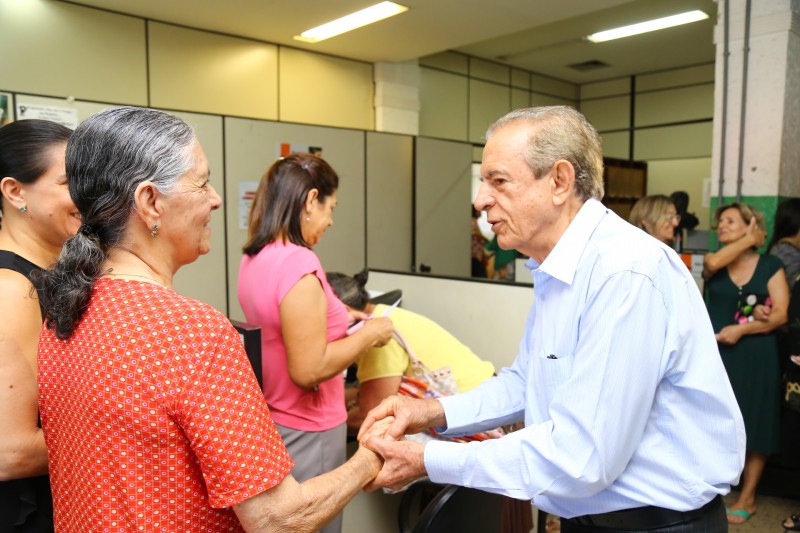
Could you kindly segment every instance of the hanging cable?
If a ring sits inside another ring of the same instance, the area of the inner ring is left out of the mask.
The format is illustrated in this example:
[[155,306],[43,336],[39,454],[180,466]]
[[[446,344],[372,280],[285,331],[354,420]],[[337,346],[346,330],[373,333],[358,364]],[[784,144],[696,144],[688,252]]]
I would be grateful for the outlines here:
[[718,191],[718,205],[723,205],[723,197],[726,147],[728,87],[729,55],[729,9],[728,0],[721,0],[723,12],[723,50],[722,95],[721,125],[719,170]]
[[744,144],[745,136],[745,128],[747,101],[748,69],[748,64],[750,47],[749,45],[750,23],[751,0],[747,0],[745,9],[743,55],[742,90],[740,118],[740,126],[737,183],[736,184],[736,202],[740,201],[743,179]]

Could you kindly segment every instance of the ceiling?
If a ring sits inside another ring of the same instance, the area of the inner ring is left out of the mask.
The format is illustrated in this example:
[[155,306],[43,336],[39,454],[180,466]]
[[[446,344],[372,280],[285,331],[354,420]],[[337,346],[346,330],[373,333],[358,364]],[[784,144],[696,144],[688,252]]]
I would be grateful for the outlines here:
[[[397,0],[411,9],[407,12],[364,28],[314,44],[294,40],[293,35],[372,4],[378,0],[98,0],[70,0],[75,3],[177,24],[254,39],[367,62],[404,61],[449,50],[453,50],[576,83],[581,83],[714,61],[713,29],[716,18],[716,3],[712,0]],[[709,14],[709,19],[680,27],[598,44],[582,41],[581,36],[610,28],[677,13],[699,8]],[[605,63],[609,66],[588,70],[578,70],[569,66],[594,61]]]

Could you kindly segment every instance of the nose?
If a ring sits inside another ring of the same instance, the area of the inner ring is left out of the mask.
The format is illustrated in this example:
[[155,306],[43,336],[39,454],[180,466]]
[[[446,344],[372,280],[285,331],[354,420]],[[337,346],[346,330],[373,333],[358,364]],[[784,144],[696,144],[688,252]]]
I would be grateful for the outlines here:
[[209,185],[210,189],[210,199],[212,210],[220,209],[219,208],[222,202],[221,198],[213,186]]
[[495,201],[494,197],[489,194],[488,187],[485,182],[481,182],[476,197],[475,201],[473,205],[479,211],[486,210],[493,205],[494,205]]

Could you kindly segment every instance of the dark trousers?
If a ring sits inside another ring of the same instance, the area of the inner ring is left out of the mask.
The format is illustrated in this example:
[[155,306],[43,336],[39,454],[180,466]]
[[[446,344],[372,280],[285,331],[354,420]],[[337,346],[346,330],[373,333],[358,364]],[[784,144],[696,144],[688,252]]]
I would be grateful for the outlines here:
[[623,526],[607,527],[587,525],[583,517],[576,519],[561,519],[561,533],[609,533],[613,531],[620,531],[656,533],[728,533],[728,524],[724,504],[721,497],[717,497],[709,504],[703,507],[700,512],[690,513],[684,520],[666,525],[653,524],[653,527],[633,529],[629,529]]

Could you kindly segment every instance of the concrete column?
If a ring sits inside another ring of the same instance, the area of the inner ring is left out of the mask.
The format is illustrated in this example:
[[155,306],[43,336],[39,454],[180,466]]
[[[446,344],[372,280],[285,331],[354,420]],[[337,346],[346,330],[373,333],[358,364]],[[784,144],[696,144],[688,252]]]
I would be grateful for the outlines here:
[[[726,203],[737,198],[760,208],[771,222],[777,204],[783,197],[800,195],[800,66],[800,2],[796,0],[751,0],[748,15],[745,0],[717,0],[719,13],[715,29],[716,59],[714,127],[711,194],[713,208],[718,204],[720,193],[720,175],[722,175],[722,202]],[[725,12],[728,8],[727,83],[725,77]],[[723,108],[723,98],[727,98],[727,112]],[[743,95],[743,81],[747,84]]]
[[376,131],[415,135],[419,134],[419,113],[420,105],[419,96],[420,74],[417,60],[400,63],[381,62],[374,64]]

